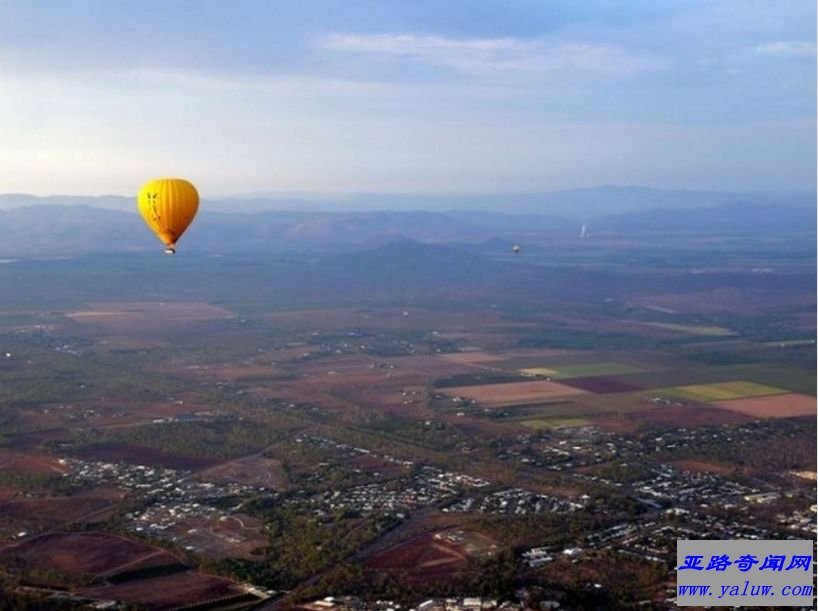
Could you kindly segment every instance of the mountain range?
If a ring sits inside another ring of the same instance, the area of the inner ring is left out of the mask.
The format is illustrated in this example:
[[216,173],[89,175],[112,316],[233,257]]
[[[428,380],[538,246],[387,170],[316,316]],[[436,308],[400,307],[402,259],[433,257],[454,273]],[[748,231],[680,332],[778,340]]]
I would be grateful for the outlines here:
[[[681,232],[727,234],[742,232],[814,232],[816,221],[815,205],[734,201],[713,206],[704,205],[705,197],[693,198],[698,205],[678,207],[668,195],[664,205],[579,219],[576,214],[555,213],[550,206],[536,213],[452,209],[445,212],[422,210],[321,211],[317,210],[267,210],[256,212],[225,212],[205,200],[196,220],[180,242],[180,249],[196,252],[305,252],[330,249],[340,251],[373,247],[404,239],[443,244],[484,243],[506,249],[513,243],[578,238],[583,224],[590,236],[632,236],[647,232]],[[157,248],[158,243],[137,214],[131,199],[111,196],[99,198],[36,198],[32,196],[0,195],[0,257],[58,256],[85,253],[150,251]],[[611,209],[621,208],[621,201],[614,197]]]
[[[521,214],[554,215],[582,221],[588,221],[613,214],[661,209],[680,209],[712,207],[738,202],[814,207],[816,194],[808,192],[729,192],[694,190],[668,190],[637,186],[602,186],[596,187],[537,193],[462,194],[295,193],[277,192],[238,197],[210,197],[203,195],[203,208],[213,212],[260,212],[270,210],[290,210],[316,212],[389,211],[476,211]],[[60,196],[39,197],[25,194],[0,194],[0,210],[33,205],[85,205],[100,208],[129,211],[133,210],[135,198],[115,195],[93,196]]]

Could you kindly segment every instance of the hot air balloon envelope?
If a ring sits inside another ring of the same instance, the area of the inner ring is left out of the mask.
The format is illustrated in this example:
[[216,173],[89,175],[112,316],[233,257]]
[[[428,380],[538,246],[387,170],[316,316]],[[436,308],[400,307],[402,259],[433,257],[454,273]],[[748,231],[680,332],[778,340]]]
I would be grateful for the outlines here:
[[145,183],[140,190],[137,199],[138,208],[140,213],[148,226],[166,246],[166,252],[170,254],[175,253],[175,244],[191,223],[198,209],[199,197],[196,188],[187,180],[176,178],[160,178]]

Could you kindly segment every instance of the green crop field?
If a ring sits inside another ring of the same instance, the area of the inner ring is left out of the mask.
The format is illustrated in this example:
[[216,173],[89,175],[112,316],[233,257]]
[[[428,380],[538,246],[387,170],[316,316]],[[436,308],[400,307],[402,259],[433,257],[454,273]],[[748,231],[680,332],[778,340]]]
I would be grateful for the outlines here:
[[707,402],[780,394],[788,392],[779,388],[745,381],[731,381],[718,383],[684,386],[672,388],[657,390],[657,394],[667,394],[696,401]]
[[613,375],[618,375],[635,373],[639,373],[646,370],[629,364],[612,362],[602,362],[600,363],[594,363],[575,365],[559,366],[553,367],[555,373],[552,377],[556,379]]
[[772,363],[742,365],[710,368],[722,375],[729,375],[733,379],[739,379],[752,380],[759,384],[785,389],[788,391],[813,395],[816,395],[816,372],[814,368],[790,367]]
[[714,337],[735,335],[736,333],[727,328],[718,326],[689,325],[670,323],[653,322],[643,323],[651,326],[694,335],[710,336]]

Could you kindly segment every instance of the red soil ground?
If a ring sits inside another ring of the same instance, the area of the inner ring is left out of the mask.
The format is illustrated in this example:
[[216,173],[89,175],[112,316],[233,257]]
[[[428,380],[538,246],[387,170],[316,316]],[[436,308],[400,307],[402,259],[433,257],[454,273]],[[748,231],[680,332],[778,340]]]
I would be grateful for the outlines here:
[[211,481],[233,482],[248,485],[270,487],[281,490],[287,488],[289,482],[280,461],[255,455],[226,462],[201,472],[199,476],[204,480]]
[[468,556],[451,546],[437,541],[432,534],[424,534],[397,545],[371,558],[366,564],[371,568],[377,570],[395,570],[400,571],[404,574],[408,573],[407,579],[414,581],[447,581],[452,579],[466,567]]
[[178,558],[160,548],[105,533],[89,532],[85,533],[52,533],[28,539],[18,544],[5,548],[0,555],[3,560],[14,558],[21,559],[31,565],[77,575],[110,575],[125,570],[138,563],[140,567],[172,565],[180,563]]
[[777,395],[720,401],[713,404],[723,409],[757,418],[787,418],[803,416],[816,416],[816,398],[808,395],[793,393]]
[[0,526],[25,525],[36,519],[37,525],[41,527],[54,528],[74,521],[97,522],[106,517],[124,495],[122,493],[110,494],[101,493],[96,496],[93,491],[89,494],[83,494],[67,497],[56,496],[52,497],[30,498],[18,496],[12,499],[0,502]]
[[440,389],[450,396],[464,396],[475,400],[481,405],[488,407],[494,407],[541,402],[556,397],[584,394],[583,390],[555,382],[545,381],[526,381],[484,385],[477,385]]
[[94,586],[77,590],[77,595],[108,600],[118,600],[129,604],[156,610],[170,609],[239,595],[244,592],[232,581],[219,577],[187,572],[111,585]]
[[486,558],[497,552],[496,541],[490,537],[474,530],[450,527],[432,532],[425,532],[415,535],[372,556],[366,563],[368,568],[380,571],[398,571],[412,581],[449,581],[456,578],[457,574],[466,568],[470,558]]
[[68,471],[68,467],[59,463],[55,457],[40,453],[26,454],[4,449],[0,449],[0,471],[12,473],[23,473],[35,475],[61,475]]

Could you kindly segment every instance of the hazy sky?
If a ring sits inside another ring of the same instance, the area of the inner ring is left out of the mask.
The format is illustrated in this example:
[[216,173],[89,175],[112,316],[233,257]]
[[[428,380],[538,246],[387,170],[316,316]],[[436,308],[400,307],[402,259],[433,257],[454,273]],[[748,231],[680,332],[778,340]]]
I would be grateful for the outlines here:
[[607,183],[714,189],[814,189],[816,166],[816,9],[815,0],[530,0],[384,0],[292,1],[0,0],[0,192],[99,194],[135,192],[146,178],[167,175],[187,176],[209,195],[271,190],[430,192],[486,192],[550,190]]

